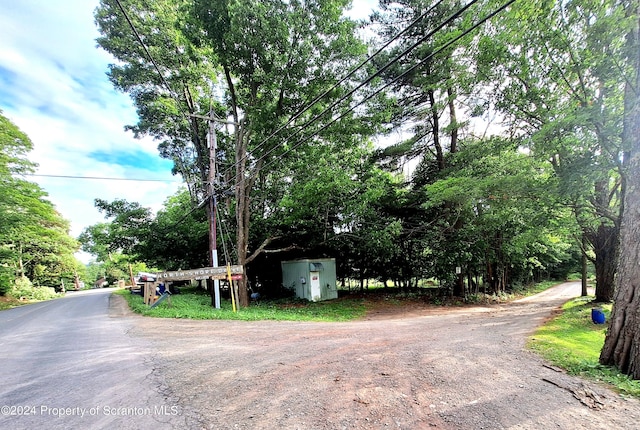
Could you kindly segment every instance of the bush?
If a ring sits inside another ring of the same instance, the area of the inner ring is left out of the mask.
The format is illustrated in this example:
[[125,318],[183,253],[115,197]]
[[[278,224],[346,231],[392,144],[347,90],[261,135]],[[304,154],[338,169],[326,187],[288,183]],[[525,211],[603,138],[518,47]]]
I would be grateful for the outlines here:
[[0,268],[0,296],[3,296],[7,294],[11,288],[12,284],[12,280],[11,282],[12,276],[1,269],[3,268],[1,266]]
[[11,288],[8,292],[7,295],[11,296],[17,299],[23,298],[29,300],[48,300],[58,296],[53,288],[47,287],[34,287],[29,279],[25,277],[20,277],[15,280]]

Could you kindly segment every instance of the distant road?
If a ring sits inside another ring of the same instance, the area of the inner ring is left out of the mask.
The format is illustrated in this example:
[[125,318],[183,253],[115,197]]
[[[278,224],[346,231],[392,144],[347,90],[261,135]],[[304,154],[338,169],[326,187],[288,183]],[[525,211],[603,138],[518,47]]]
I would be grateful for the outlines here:
[[0,429],[91,429],[95,428],[126,429],[158,429],[185,428],[184,415],[176,403],[160,394],[163,390],[162,375],[154,371],[149,344],[145,340],[127,335],[136,318],[109,318],[109,297],[112,291],[106,290],[71,292],[64,298],[16,308],[0,312]]

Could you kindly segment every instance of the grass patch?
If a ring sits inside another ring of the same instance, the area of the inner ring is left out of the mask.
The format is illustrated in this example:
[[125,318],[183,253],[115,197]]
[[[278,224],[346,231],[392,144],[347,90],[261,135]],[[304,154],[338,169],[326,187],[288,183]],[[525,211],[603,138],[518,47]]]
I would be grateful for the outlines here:
[[[583,376],[598,381],[602,381],[612,385],[621,393],[640,397],[640,381],[635,381],[617,371],[617,369],[599,364],[599,356],[604,342],[606,331],[606,325],[595,325],[591,319],[591,309],[596,306],[592,303],[593,297],[581,297],[568,302],[563,306],[561,314],[549,321],[535,332],[528,342],[528,346],[553,364],[565,369],[569,374]],[[611,304],[601,306],[608,320],[611,310]]]
[[[348,293],[342,290],[340,299],[318,302],[311,302],[294,298],[275,300],[263,300],[258,303],[252,303],[250,307],[241,309],[234,313],[229,300],[222,300],[221,309],[212,309],[210,296],[204,290],[193,287],[181,288],[181,293],[171,296],[171,305],[166,301],[153,309],[143,304],[141,295],[130,294],[128,290],[120,290],[114,293],[123,296],[128,302],[131,309],[135,312],[145,316],[169,318],[236,320],[252,320],[325,321],[350,321],[364,317],[367,312],[382,308],[387,309],[429,305],[444,306],[462,306],[470,304],[507,302],[523,295],[524,290],[517,295],[513,294],[495,295],[489,296],[481,295],[469,297],[465,299],[439,295],[439,288],[414,288],[410,289],[386,288],[376,288]],[[533,294],[557,284],[559,282],[548,282],[528,288],[529,294]]]
[[195,288],[182,288],[180,294],[172,295],[170,305],[167,300],[152,310],[144,304],[140,295],[131,294],[128,290],[121,290],[114,292],[125,298],[134,312],[147,316],[163,318],[183,318],[192,319],[241,320],[249,321],[262,320],[305,321],[347,321],[356,319],[364,316],[366,309],[364,301],[360,300],[341,299],[321,302],[309,302],[305,300],[289,299],[266,301],[258,303],[252,303],[250,307],[240,309],[234,314],[230,300],[221,300],[221,309],[215,309],[211,307],[211,298],[205,291]]
[[8,296],[0,296],[0,311],[24,305],[31,303],[27,301],[21,301],[15,298]]

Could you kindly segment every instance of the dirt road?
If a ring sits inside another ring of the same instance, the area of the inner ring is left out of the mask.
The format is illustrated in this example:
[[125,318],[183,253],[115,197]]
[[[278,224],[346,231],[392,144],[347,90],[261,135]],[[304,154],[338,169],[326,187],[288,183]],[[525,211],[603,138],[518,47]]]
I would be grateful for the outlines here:
[[627,400],[598,385],[565,375],[546,366],[544,361],[524,349],[527,336],[567,299],[580,295],[580,283],[567,283],[536,296],[507,305],[456,309],[445,311],[426,308],[406,313],[372,315],[366,320],[346,323],[254,322],[162,320],[138,317],[131,334],[149,340],[157,352],[151,361],[154,367],[154,377],[166,388],[165,395],[180,404],[193,429],[537,429],[637,429],[640,425],[640,402]]

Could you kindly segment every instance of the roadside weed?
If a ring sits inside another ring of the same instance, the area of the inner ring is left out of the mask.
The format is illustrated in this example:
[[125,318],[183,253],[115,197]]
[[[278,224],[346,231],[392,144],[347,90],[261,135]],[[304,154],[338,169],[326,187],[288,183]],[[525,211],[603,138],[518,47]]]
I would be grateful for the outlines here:
[[550,320],[536,331],[534,335],[529,339],[528,346],[553,364],[564,369],[570,374],[584,376],[597,381],[602,381],[612,385],[621,393],[640,397],[640,381],[635,381],[617,371],[617,369],[600,365],[599,358],[606,334],[606,324],[598,325],[593,323],[591,317],[591,309],[598,306],[603,310],[608,321],[611,310],[611,304],[592,304],[593,297],[581,297],[568,302],[563,306],[561,314]]

